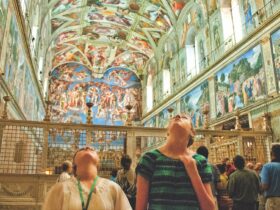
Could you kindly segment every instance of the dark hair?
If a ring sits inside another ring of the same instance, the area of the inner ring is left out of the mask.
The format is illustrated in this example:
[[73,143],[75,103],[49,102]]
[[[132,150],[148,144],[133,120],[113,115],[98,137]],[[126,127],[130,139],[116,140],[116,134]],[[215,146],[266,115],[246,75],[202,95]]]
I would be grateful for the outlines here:
[[244,158],[240,155],[236,155],[233,159],[234,165],[236,168],[240,170],[244,168],[245,164],[245,162]]
[[113,168],[111,172],[111,176],[116,177],[117,175],[118,170],[115,168]]
[[190,135],[189,140],[187,146],[188,147],[190,147],[193,143],[194,141],[193,136]]
[[277,145],[273,145],[272,148],[271,153],[274,157],[273,161],[278,162],[280,162],[280,144],[275,144]]
[[203,146],[201,146],[197,149],[196,153],[197,151],[197,154],[199,154],[205,157],[206,158],[208,158],[208,154],[209,154],[207,147]]
[[125,170],[129,170],[132,162],[132,160],[129,155],[123,155],[121,159],[121,165]]
[[222,175],[224,173],[226,172],[226,164],[217,164],[217,167]]
[[71,162],[67,161],[66,161],[62,163],[61,167],[63,172],[65,172],[70,168],[71,164]]

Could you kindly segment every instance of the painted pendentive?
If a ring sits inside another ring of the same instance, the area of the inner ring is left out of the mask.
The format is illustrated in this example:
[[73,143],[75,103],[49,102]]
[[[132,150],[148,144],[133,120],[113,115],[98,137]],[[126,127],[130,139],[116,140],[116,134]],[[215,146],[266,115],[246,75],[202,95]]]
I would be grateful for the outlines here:
[[261,99],[265,98],[266,92],[265,71],[263,65],[263,59],[262,55],[261,46],[257,45],[245,53],[237,59],[229,64],[215,75],[216,102],[216,116],[219,117],[227,113],[233,112],[239,108],[243,108],[249,104]]
[[54,69],[51,74],[50,87],[50,99],[53,103],[52,110],[52,120],[56,122],[86,123],[87,111],[86,103],[89,102],[93,103],[92,112],[92,124],[111,125],[124,125],[127,118],[127,111],[124,107],[129,104],[133,106],[131,111],[133,120],[140,120],[141,114],[141,84],[139,79],[133,72],[128,69],[120,67],[116,67],[108,69],[101,78],[95,78],[90,70],[81,64],[77,63],[66,63]]
[[193,126],[196,128],[202,127],[204,118],[203,113],[204,109],[208,109],[209,111],[209,92],[208,81],[205,81],[183,96],[180,101],[181,107],[180,109],[182,113],[186,113],[189,114],[192,120]]

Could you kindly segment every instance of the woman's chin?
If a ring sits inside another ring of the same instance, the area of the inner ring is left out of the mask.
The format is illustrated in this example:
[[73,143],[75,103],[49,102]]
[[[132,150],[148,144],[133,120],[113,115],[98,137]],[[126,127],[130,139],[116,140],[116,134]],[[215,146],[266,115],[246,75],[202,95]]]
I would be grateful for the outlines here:
[[84,153],[81,157],[83,161],[83,163],[90,163],[88,164],[94,163],[96,166],[98,162],[98,158],[97,156],[92,154],[93,153]]

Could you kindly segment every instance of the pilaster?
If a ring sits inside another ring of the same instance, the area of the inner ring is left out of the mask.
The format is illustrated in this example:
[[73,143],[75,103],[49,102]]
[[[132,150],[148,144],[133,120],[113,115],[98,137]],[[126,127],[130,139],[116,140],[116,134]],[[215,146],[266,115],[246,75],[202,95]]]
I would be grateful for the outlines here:
[[267,34],[262,37],[261,42],[262,49],[264,62],[263,65],[264,65],[266,78],[267,90],[268,95],[273,95],[277,92],[275,75],[274,71],[272,53],[271,53],[272,51],[270,41],[270,36],[271,35]]

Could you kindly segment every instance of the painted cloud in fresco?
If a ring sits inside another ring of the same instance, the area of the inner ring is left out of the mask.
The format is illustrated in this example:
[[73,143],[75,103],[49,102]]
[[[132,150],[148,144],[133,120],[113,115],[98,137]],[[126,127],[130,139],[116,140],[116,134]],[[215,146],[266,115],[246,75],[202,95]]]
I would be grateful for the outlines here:
[[52,110],[52,121],[61,122],[86,123],[86,119],[87,109],[86,102],[93,102],[92,113],[93,118],[92,122],[93,124],[118,125],[123,125],[127,117],[127,111],[124,107],[128,104],[131,104],[133,108],[131,110],[134,120],[139,120],[141,116],[141,84],[139,79],[135,74],[135,73],[125,68],[117,67],[111,68],[106,71],[101,78],[95,78],[90,70],[81,64],[75,63],[67,63],[56,68],[51,72],[50,98],[53,103]]

